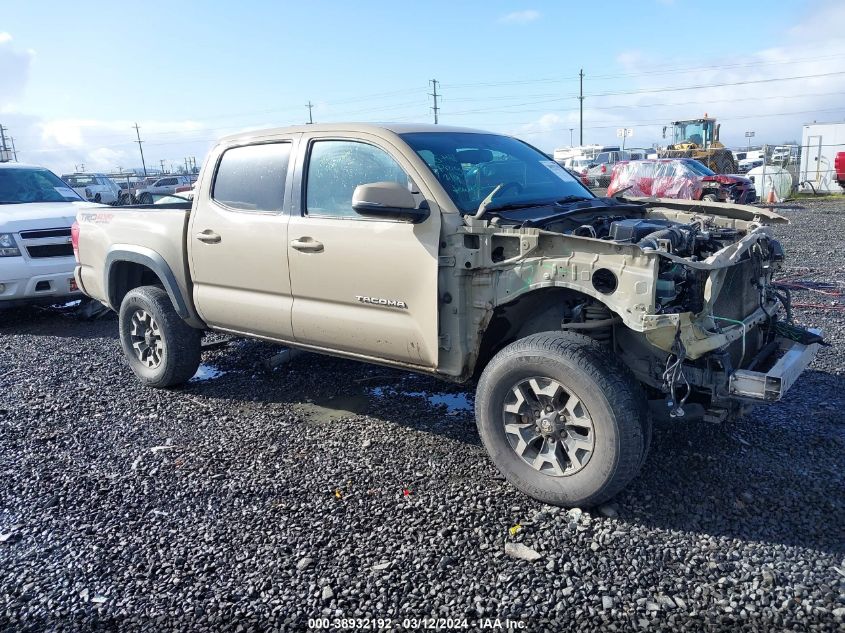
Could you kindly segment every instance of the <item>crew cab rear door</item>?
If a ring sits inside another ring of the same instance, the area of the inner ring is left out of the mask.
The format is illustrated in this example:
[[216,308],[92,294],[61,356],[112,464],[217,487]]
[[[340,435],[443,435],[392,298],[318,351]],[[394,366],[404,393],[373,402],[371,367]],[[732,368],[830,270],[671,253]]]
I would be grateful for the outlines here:
[[231,331],[291,341],[291,296],[287,257],[288,209],[297,135],[274,135],[246,143],[242,140],[237,144],[216,149],[204,170],[203,182],[197,188],[187,238],[196,309],[204,322],[210,326]]
[[[430,192],[423,190],[425,183],[401,151],[388,140],[369,134],[312,133],[302,136],[296,172],[297,194],[292,201],[289,229],[289,260],[293,298],[293,333],[297,342],[363,357],[394,361],[430,368],[437,365],[438,339],[438,310],[437,291],[440,212]],[[432,212],[424,221],[414,224],[400,220],[367,218],[357,214],[350,205],[356,185],[385,181],[397,182],[410,187],[418,204],[426,200]]]

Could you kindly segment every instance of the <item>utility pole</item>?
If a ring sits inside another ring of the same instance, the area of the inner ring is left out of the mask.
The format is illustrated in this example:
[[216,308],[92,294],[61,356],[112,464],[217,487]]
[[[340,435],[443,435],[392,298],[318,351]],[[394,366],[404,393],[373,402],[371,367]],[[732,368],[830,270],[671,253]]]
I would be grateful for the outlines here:
[[142,141],[140,138],[139,127],[136,121],[134,128],[136,130],[137,142],[139,146],[140,153],[142,161],[143,172],[145,177],[147,176],[147,172],[143,152],[142,145]]
[[574,147],[573,146],[573,134],[574,128],[569,128],[570,134],[570,148]]
[[437,91],[437,87],[439,83],[436,79],[432,79],[430,82],[433,88],[433,92],[428,94],[433,97],[433,106],[432,108],[434,116],[434,124],[438,124],[439,120],[438,113],[439,115],[438,97],[443,95],[438,95]]
[[165,173],[165,161],[164,159],[160,159],[161,173]]
[[313,118],[312,113],[313,105],[310,101],[305,105],[308,109],[309,117],[308,124],[313,124]]
[[580,144],[582,147],[584,143],[583,134],[583,103],[584,99],[583,90],[583,82],[584,74],[583,69],[580,69],[579,77],[580,81],[580,92],[579,96],[580,108]]
[[185,174],[189,174],[188,159],[186,156],[184,160],[185,162]]

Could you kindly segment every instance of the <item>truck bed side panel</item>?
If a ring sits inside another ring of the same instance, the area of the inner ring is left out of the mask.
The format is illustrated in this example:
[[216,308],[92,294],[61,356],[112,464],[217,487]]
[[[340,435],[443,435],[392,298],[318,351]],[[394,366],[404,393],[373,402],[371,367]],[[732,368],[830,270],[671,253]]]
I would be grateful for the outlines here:
[[165,264],[169,270],[188,311],[189,317],[194,315],[191,303],[191,287],[184,256],[188,211],[184,209],[148,209],[115,208],[102,211],[81,212],[77,218],[80,226],[79,247],[80,265],[78,271],[78,276],[85,293],[117,310],[120,305],[112,305],[107,284],[108,273],[107,264],[121,259],[121,253],[155,254],[154,259]]

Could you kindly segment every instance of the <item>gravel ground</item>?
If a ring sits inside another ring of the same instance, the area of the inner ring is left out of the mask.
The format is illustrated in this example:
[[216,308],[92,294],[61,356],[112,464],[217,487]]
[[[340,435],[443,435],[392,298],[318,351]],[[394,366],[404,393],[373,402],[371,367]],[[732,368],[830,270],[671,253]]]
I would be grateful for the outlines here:
[[[482,618],[516,618],[529,630],[842,631],[845,614],[845,520],[843,452],[845,448],[845,310],[799,308],[798,320],[825,328],[831,343],[783,401],[726,426],[681,421],[659,426],[642,475],[610,505],[593,512],[545,507],[512,490],[487,460],[466,405],[471,397],[459,387],[372,366],[306,354],[271,372],[259,365],[278,348],[246,340],[204,353],[205,379],[173,391],[142,391],[124,363],[116,337],[116,320],[82,321],[65,310],[23,310],[0,315],[0,630],[305,630],[311,617],[387,617],[394,630],[403,630],[403,619],[429,616],[467,619],[471,631]],[[807,209],[786,211],[795,224],[777,230],[786,245],[791,273],[845,282],[845,204],[810,202]],[[504,552],[508,543],[520,543],[541,555],[534,563],[514,558]],[[801,291],[794,301],[811,304],[832,299]]]

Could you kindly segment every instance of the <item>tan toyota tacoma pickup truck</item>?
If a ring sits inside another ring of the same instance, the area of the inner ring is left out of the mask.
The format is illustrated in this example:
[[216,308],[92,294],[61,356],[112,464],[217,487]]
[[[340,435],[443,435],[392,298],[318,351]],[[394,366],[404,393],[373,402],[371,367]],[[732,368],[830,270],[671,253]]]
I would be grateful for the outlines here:
[[145,386],[170,387],[186,382],[198,369],[202,331],[211,330],[270,340],[288,346],[426,373],[457,383],[477,379],[475,406],[479,433],[494,463],[517,488],[544,502],[566,506],[598,504],[614,495],[636,475],[649,447],[652,415],[725,419],[751,403],[778,401],[816,354],[821,335],[792,325],[787,294],[772,280],[785,256],[769,227],[787,220],[764,209],[724,203],[596,197],[543,153],[513,137],[443,126],[338,124],[275,129],[226,137],[207,156],[191,202],[80,212],[74,232],[77,283],[84,292],[118,312],[120,340],[131,368]]

